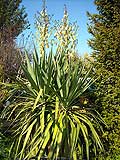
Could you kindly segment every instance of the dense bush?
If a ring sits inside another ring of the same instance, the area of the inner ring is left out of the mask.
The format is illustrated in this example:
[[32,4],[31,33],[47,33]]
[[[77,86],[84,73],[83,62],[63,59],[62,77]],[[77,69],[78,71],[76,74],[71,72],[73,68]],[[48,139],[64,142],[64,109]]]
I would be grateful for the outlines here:
[[113,1],[108,0],[104,1],[105,0],[95,0],[95,3],[97,7],[98,13],[98,14],[89,15],[89,17],[91,21],[89,28],[89,32],[92,34],[93,38],[89,41],[89,45],[92,47],[93,51],[93,55],[95,62],[95,68],[96,73],[99,77],[98,81],[96,83],[96,104],[100,106],[98,109],[101,113],[102,116],[107,124],[106,132],[105,132],[103,136],[103,139],[105,146],[106,153],[103,157],[108,156],[110,160],[111,159],[116,157],[120,155],[120,148],[119,150],[120,142],[120,117],[119,119],[120,111],[120,67],[119,65],[120,55],[120,5],[119,0],[111,0]]

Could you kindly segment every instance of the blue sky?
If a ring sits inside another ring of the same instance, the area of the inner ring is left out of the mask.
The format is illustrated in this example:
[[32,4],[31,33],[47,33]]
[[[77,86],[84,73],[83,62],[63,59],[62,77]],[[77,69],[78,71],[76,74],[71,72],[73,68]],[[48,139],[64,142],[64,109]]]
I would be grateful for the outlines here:
[[[61,20],[63,16],[64,6],[64,4],[66,4],[69,15],[69,18],[71,22],[73,22],[77,21],[78,27],[79,25],[78,36],[78,44],[77,48],[79,55],[82,55],[87,52],[87,53],[91,53],[92,52],[91,48],[87,45],[87,40],[91,37],[87,30],[88,16],[87,18],[86,11],[88,11],[91,13],[96,13],[96,7],[94,4],[94,0],[46,0],[47,9],[49,14],[54,16],[53,18],[56,20]],[[28,31],[24,31],[24,34],[27,35],[32,31],[34,34],[35,30],[34,26],[35,18],[35,13],[36,15],[37,11],[41,11],[42,5],[42,0],[23,0],[22,3],[22,5],[24,5],[26,9],[26,11],[28,15],[28,19],[31,25],[30,30]]]

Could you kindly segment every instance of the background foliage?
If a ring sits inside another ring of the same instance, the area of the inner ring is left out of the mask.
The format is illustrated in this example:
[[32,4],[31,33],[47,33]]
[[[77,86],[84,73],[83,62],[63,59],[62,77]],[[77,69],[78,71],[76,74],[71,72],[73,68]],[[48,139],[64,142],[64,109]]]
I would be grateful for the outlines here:
[[95,3],[97,7],[98,13],[99,14],[90,14],[88,13],[90,19],[89,32],[92,34],[93,38],[89,41],[89,45],[92,47],[93,51],[93,57],[94,57],[96,73],[99,77],[99,79],[96,84],[96,99],[96,104],[100,106],[98,109],[108,126],[104,135],[103,134],[103,139],[105,146],[106,152],[106,156],[108,156],[111,160],[112,156],[114,158],[118,155],[120,155],[120,148],[119,150],[120,142],[120,117],[119,119],[120,113],[120,68],[119,64],[120,56],[120,5],[119,0],[111,0],[113,1],[108,0],[104,1],[105,0],[95,0]]
[[[24,7],[20,7],[21,0],[0,0],[0,115],[5,106],[6,105],[5,100],[8,95],[8,90],[3,87],[2,84],[3,82],[12,83],[14,80],[15,82],[15,77],[17,76],[19,68],[21,63],[21,59],[20,52],[15,42],[15,40],[20,33],[25,29],[29,27],[27,19],[27,14],[25,13],[25,9]],[[5,159],[8,160],[8,150],[9,152],[11,141],[10,143],[11,134],[6,134],[6,131],[9,125],[9,124],[4,121],[4,120],[0,118],[0,159],[3,160]]]
[[28,26],[27,14],[25,13],[25,9],[22,5],[22,7],[20,7],[20,2],[21,4],[22,0],[0,0],[0,34],[2,34],[5,42],[7,39],[8,41],[9,37],[12,37],[13,39],[17,37],[24,29],[28,28],[29,24]]

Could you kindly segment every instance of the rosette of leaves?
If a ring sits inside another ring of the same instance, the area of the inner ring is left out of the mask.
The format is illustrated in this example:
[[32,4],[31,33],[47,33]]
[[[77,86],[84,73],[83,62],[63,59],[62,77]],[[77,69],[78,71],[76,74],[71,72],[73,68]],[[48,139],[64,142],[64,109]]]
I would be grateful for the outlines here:
[[[100,134],[102,120],[100,116],[92,109],[88,107],[84,108],[78,102],[78,100],[83,94],[93,83],[95,79],[90,77],[90,67],[88,71],[84,70],[84,66],[80,61],[75,63],[63,53],[57,54],[59,53],[53,54],[52,49],[47,57],[44,53],[39,57],[35,48],[35,51],[32,64],[31,64],[27,54],[26,55],[26,64],[22,65],[23,72],[24,70],[25,79],[19,78],[11,91],[12,99],[11,104],[7,106],[3,112],[3,117],[7,117],[7,120],[11,121],[10,129],[12,133],[13,137],[13,144],[12,144],[9,157],[13,159],[25,160],[33,158],[39,160],[43,157],[47,157],[49,159],[56,159],[59,157],[64,157],[76,160],[79,159],[85,159],[89,160],[91,152],[96,156],[98,149],[103,150],[103,146],[99,137],[99,132]],[[97,128],[94,127],[97,125]]]

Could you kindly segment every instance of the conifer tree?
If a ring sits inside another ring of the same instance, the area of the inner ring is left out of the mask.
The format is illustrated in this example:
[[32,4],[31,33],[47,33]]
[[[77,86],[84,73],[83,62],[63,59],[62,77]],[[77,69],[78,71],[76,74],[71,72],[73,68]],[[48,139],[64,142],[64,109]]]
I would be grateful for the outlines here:
[[97,7],[98,13],[96,14],[92,14],[88,13],[88,15],[90,19],[90,24],[88,29],[89,33],[91,33],[93,38],[89,41],[89,45],[92,47],[93,51],[93,55],[95,62],[96,73],[99,77],[98,81],[96,83],[96,94],[97,98],[96,103],[100,105],[99,110],[107,125],[107,128],[104,135],[103,134],[103,139],[105,144],[105,148],[107,156],[109,155],[110,159],[113,157],[115,158],[118,155],[120,155],[120,148],[119,150],[120,142],[120,104],[120,65],[119,67],[120,61],[120,1],[118,0],[95,0],[95,3]]
[[25,8],[22,6],[21,8],[20,5],[22,1],[23,0],[0,0],[0,33],[4,36],[2,37],[6,40],[10,37],[14,38],[13,39],[17,37],[23,30],[29,27],[28,21],[27,18],[27,14],[25,12]]
[[17,48],[15,41],[15,40],[17,37],[23,30],[28,28],[29,26],[28,20],[27,19],[27,15],[25,12],[25,8],[20,6],[22,0],[0,0],[0,80],[2,81],[6,81],[4,80],[8,79],[8,75],[12,75],[10,76],[12,77],[17,74],[18,69],[21,62],[19,58],[20,58],[19,51]]

